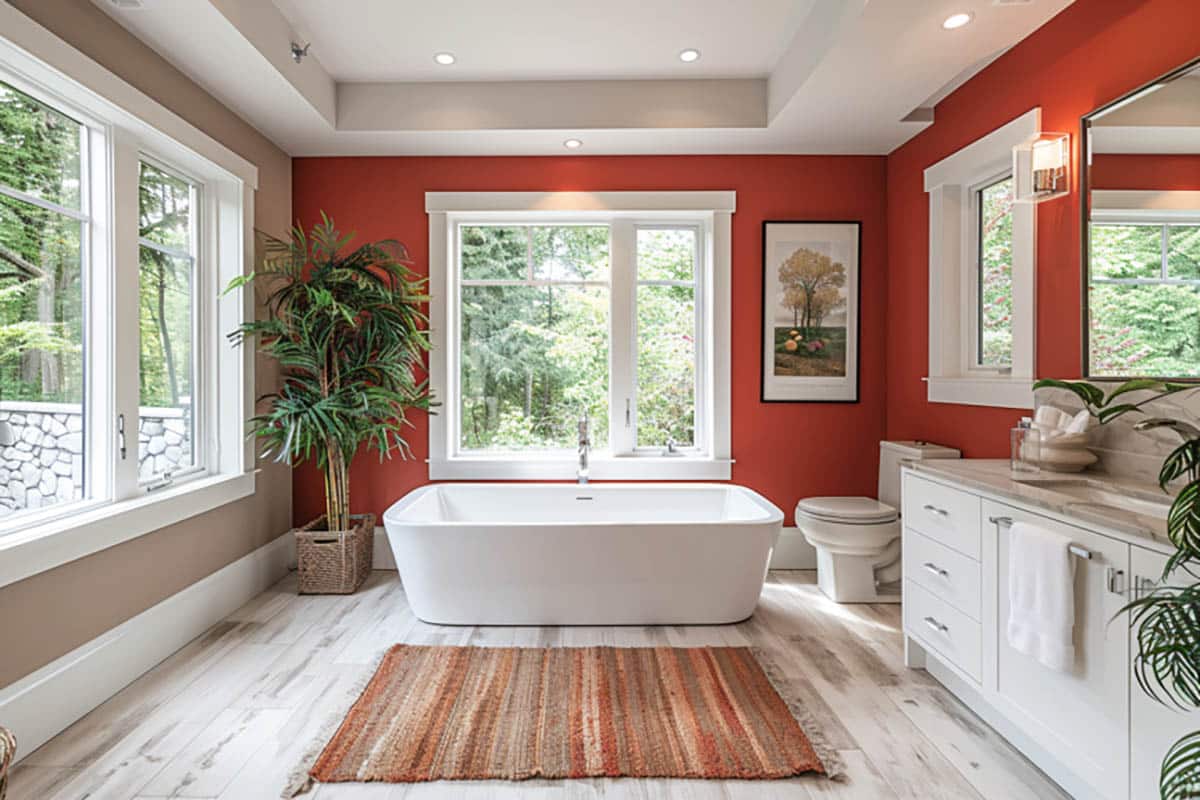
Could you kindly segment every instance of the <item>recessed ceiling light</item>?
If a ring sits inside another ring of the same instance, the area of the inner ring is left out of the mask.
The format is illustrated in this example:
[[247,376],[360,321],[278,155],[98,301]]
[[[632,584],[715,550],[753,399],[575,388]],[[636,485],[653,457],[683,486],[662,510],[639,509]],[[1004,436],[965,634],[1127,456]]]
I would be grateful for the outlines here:
[[573,150],[578,149],[582,147],[583,143],[580,139],[576,138],[569,138],[564,141],[563,144],[567,149]]
[[451,53],[447,52],[439,52],[434,55],[434,61],[440,65],[446,66],[453,65],[456,60],[455,56]]
[[679,52],[679,59],[686,63],[691,63],[699,60],[701,54],[699,50],[694,48],[687,48]]
[[974,14],[969,12],[960,12],[952,15],[946,18],[942,24],[942,27],[947,30],[954,30],[965,26],[974,20]]

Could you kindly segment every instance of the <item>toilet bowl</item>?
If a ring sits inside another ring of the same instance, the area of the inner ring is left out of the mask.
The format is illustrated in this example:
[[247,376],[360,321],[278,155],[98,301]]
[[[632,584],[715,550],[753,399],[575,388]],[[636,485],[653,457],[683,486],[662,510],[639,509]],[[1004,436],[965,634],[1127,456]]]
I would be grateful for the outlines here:
[[899,602],[900,523],[897,508],[867,497],[818,497],[801,500],[795,510],[796,525],[817,553],[818,585],[824,594],[839,603],[882,603]]
[[903,464],[908,461],[938,458],[959,458],[959,452],[951,448],[919,441],[882,441],[880,445],[878,500],[866,497],[814,497],[800,500],[795,511],[796,526],[817,552],[818,585],[822,592],[835,601],[842,603],[891,603],[900,601],[901,562],[900,484]]

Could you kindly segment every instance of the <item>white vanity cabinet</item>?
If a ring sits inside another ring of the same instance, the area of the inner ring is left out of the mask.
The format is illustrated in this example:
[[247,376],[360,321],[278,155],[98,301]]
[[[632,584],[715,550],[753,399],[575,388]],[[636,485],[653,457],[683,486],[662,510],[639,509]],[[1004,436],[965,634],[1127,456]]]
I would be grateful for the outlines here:
[[[984,522],[994,527],[996,551],[995,693],[1001,710],[1038,743],[1092,785],[1098,797],[1122,800],[1128,797],[1129,632],[1126,622],[1116,616],[1126,602],[1125,592],[1130,570],[1130,546],[1124,542],[994,501],[983,502]],[[1075,663],[1066,672],[1052,669],[1008,646],[1010,526],[1012,522],[1032,523],[1068,537],[1080,554],[1073,558],[1075,609],[1074,639]]]
[[[1109,800],[1155,800],[1162,755],[1181,735],[1200,728],[1200,715],[1179,713],[1144,696],[1131,672],[1136,645],[1126,616],[1119,613],[1139,586],[1161,574],[1167,554],[1131,543],[1130,538],[1062,513],[1050,512],[922,470],[905,469],[903,484],[903,616],[907,663],[925,667],[1075,797]],[[1007,645],[1010,525],[1022,521],[1062,532],[1074,546],[1075,662],[1068,671],[1051,670]]]
[[[1131,797],[1135,800],[1158,797],[1158,786],[1162,759],[1171,746],[1183,736],[1200,729],[1200,712],[1186,713],[1170,705],[1164,705],[1145,694],[1134,679],[1131,685],[1130,707],[1131,729],[1130,772]],[[1157,584],[1168,559],[1166,555],[1134,545],[1131,549],[1131,587],[1135,597],[1140,595]],[[1131,636],[1131,657],[1137,654],[1136,638]]]

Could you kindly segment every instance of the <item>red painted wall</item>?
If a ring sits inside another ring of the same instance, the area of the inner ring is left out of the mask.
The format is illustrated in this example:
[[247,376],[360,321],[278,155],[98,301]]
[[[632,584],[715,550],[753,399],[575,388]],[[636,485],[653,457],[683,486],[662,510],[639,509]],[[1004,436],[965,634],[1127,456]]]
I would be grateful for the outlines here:
[[[520,191],[737,190],[737,204],[732,233],[732,415],[733,479],[764,494],[789,514],[800,496],[823,494],[876,494],[878,448],[885,421],[884,357],[887,243],[885,204],[886,159],[880,157],[731,156],[674,156],[664,157],[430,158],[300,158],[293,161],[293,216],[308,227],[324,209],[344,229],[357,231],[361,239],[396,238],[406,243],[422,272],[427,265],[428,235],[424,201],[425,191]],[[763,404],[759,402],[762,270],[761,223],[765,220],[859,220],[863,222],[860,403],[856,404]],[[381,512],[410,490],[427,482],[428,433],[425,418],[417,417],[409,438],[417,460],[378,463],[375,455],[361,453],[352,466],[352,510]],[[324,493],[319,475],[312,468],[300,468],[293,478],[295,518],[299,523],[321,512]]]
[[1089,180],[1091,188],[1113,190],[1200,190],[1200,155],[1100,154],[1093,156]]
[[[927,403],[924,383],[928,362],[928,200],[922,185],[922,170],[1033,107],[1042,107],[1044,130],[1072,132],[1078,169],[1080,116],[1200,55],[1200,8],[1195,0],[1079,0],[936,106],[935,123],[888,157],[888,281],[886,430],[888,438],[925,438],[958,447],[969,457],[999,457],[1008,454],[1008,430],[1022,412],[1010,410]],[[1041,204],[1038,217],[1037,375],[1076,378],[1081,371],[1080,250],[1079,195]]]

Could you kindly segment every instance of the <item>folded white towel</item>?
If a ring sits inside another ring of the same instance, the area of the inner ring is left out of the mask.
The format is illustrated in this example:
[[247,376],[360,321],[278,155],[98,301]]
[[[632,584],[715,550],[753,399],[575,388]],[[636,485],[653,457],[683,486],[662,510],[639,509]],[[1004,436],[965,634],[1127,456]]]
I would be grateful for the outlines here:
[[1083,433],[1087,431],[1091,423],[1091,414],[1087,409],[1083,409],[1071,418],[1065,429],[1065,433],[1072,434]]
[[1037,408],[1034,415],[1034,423],[1041,429],[1051,431],[1064,428],[1068,425],[1071,417],[1056,407],[1044,405]]
[[1009,534],[1009,599],[1007,641],[1011,647],[1052,669],[1065,672],[1072,669],[1075,658],[1073,642],[1074,612],[1074,560],[1069,551],[1071,540],[1067,537],[1035,525],[1017,522],[1011,526]]

